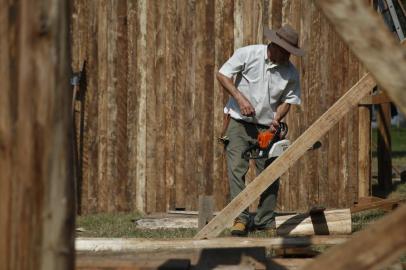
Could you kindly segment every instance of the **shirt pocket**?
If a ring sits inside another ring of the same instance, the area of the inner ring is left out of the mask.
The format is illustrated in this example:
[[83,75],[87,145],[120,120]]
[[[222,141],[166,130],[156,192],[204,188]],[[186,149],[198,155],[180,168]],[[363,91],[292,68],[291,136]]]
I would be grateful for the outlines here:
[[271,103],[279,101],[287,86],[288,82],[289,81],[282,78],[279,76],[272,76],[268,87],[269,92],[270,100]]

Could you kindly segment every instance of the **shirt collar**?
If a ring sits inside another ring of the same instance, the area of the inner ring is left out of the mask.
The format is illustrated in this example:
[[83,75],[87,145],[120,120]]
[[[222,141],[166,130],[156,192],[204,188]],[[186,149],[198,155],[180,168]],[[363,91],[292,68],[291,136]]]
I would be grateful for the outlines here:
[[269,47],[265,46],[264,55],[265,53],[264,57],[265,59],[265,63],[267,67],[267,69],[275,68],[275,67],[279,66],[278,64],[271,61],[268,57],[268,50],[267,48]]

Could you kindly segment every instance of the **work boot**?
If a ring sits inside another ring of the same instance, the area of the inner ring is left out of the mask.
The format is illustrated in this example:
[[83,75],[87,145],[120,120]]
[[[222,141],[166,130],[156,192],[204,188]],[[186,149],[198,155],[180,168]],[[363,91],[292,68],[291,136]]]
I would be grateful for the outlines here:
[[234,222],[234,224],[231,229],[231,235],[236,236],[246,236],[248,233],[248,229],[246,224],[240,220],[238,219],[237,218]]

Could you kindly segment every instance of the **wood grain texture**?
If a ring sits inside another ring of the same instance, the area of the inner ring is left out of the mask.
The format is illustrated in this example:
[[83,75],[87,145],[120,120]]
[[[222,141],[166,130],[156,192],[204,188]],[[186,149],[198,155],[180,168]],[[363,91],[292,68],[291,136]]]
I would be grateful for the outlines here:
[[175,251],[180,251],[196,249],[213,248],[231,248],[254,247],[280,248],[299,247],[305,247],[317,245],[326,245],[328,246],[342,244],[350,238],[349,236],[324,236],[302,237],[286,237],[264,238],[248,238],[240,239],[229,237],[225,237],[213,239],[203,240],[184,239],[158,240],[139,238],[129,238],[125,239],[119,238],[77,238],[75,244],[77,252],[97,251],[101,252],[108,251],[124,252],[128,251],[137,252],[147,252],[154,251],[156,252],[168,250]]
[[71,112],[72,92],[69,86],[70,67],[69,26],[70,4],[66,1],[1,1],[0,22],[0,32],[2,36],[0,43],[0,88],[2,93],[0,113],[0,231],[2,235],[0,242],[0,260],[2,269],[72,269],[74,256],[74,203],[72,176],[72,135],[70,131],[72,124]]
[[310,215],[306,214],[279,216],[275,218],[277,233],[279,235],[324,235],[347,234],[351,234],[352,230],[351,223],[351,214],[350,209],[341,209],[337,210],[330,210],[315,214]]
[[[197,209],[197,196],[204,193],[214,195],[216,211],[228,203],[227,171],[222,147],[214,140],[222,128],[223,107],[229,98],[213,76],[225,61],[241,46],[267,42],[262,35],[263,27],[268,26],[274,29],[287,22],[299,31],[300,44],[309,52],[304,58],[292,57],[292,62],[297,66],[301,76],[302,105],[292,107],[287,119],[290,139],[295,140],[358,79],[359,74],[355,75],[358,63],[314,4],[305,5],[300,1],[263,0],[257,1],[224,0],[151,2],[143,1],[74,1],[72,43],[73,63],[75,70],[85,59],[88,64],[86,92],[84,102],[84,117],[81,198],[80,210],[84,213],[126,210],[155,212],[178,208]],[[305,210],[310,204],[321,203],[331,207],[351,205],[358,191],[352,179],[357,177],[357,160],[358,128],[358,115],[353,112],[321,139],[322,147],[307,154],[282,177],[278,207],[285,210]],[[256,177],[253,163],[247,177],[248,182]]]
[[267,188],[303,155],[309,148],[341,119],[354,106],[369,92],[374,83],[372,76],[366,75],[345,94],[311,126],[277,159],[235,198],[207,225],[195,236],[195,239],[201,239],[215,237],[219,235],[223,230],[227,221],[235,218]]
[[406,230],[404,224],[406,221],[406,204],[394,212],[378,221],[364,230],[358,233],[349,241],[340,246],[334,247],[321,255],[314,261],[306,265],[303,269],[330,269],[334,270],[339,269],[381,269],[387,266],[401,254],[406,250]]

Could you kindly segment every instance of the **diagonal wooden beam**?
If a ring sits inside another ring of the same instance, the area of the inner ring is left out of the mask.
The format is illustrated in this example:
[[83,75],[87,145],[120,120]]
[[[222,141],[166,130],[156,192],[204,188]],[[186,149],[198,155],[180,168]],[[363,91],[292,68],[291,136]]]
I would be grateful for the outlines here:
[[359,103],[361,99],[365,97],[375,85],[374,79],[368,73],[355,85],[346,93],[329,109],[302,134],[288,149],[257,177],[214,218],[204,227],[197,234],[194,238],[197,239],[211,238],[219,235],[231,220],[235,218],[247,207],[259,197],[261,193],[286,171],[318,140],[340,120],[348,111]]
[[365,230],[360,232],[347,242],[339,246],[330,249],[315,260],[305,266],[303,270],[310,269],[315,270],[327,269],[331,270],[356,269],[362,270],[371,269],[382,269],[390,263],[406,250],[406,204],[397,210],[369,227]]
[[382,88],[386,90],[390,98],[405,115],[406,113],[406,50],[399,45],[398,41],[388,30],[382,19],[372,8],[368,7],[364,0],[331,0],[327,1],[321,0],[314,0],[316,4],[322,11],[335,28],[337,32],[347,44],[353,52],[364,65]]

